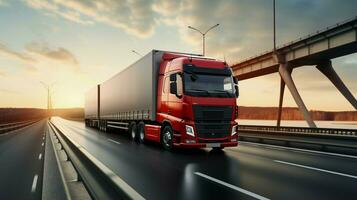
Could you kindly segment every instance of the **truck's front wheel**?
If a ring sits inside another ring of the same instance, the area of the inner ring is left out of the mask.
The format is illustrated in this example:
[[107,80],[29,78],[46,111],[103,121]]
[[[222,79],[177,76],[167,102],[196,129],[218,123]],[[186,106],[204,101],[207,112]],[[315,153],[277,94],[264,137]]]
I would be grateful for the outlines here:
[[138,127],[138,131],[139,139],[140,143],[144,143],[145,141],[145,123],[141,121],[140,123],[139,121]]
[[173,144],[173,131],[171,126],[167,125],[163,128],[163,130],[161,136],[161,140],[163,147],[167,150],[172,150]]

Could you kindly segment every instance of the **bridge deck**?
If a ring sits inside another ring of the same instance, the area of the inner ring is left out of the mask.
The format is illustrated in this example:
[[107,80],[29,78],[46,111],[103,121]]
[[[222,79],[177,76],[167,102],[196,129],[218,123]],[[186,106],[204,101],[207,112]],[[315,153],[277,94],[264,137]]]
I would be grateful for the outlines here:
[[[290,43],[277,49],[277,53],[282,56],[285,61],[289,63],[289,65],[295,68],[305,65],[316,65],[321,62],[357,52],[357,17],[352,19],[328,28],[306,37]],[[235,76],[242,80],[277,72],[279,66],[277,61],[274,57],[274,52],[270,51],[258,56],[253,57],[231,66],[234,72]]]

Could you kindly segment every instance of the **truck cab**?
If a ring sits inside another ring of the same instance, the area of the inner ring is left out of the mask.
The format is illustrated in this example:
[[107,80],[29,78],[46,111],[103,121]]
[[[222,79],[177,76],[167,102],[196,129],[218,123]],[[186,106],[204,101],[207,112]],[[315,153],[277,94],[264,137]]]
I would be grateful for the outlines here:
[[225,62],[209,58],[171,53],[163,53],[162,60],[159,70],[159,74],[157,86],[157,120],[161,125],[161,135],[160,140],[166,150],[175,147],[199,147],[197,148],[211,147],[215,149],[221,149],[225,147],[238,145],[237,138],[238,138],[236,118],[238,113],[238,109],[236,100],[239,95],[237,81],[233,76],[232,71]]

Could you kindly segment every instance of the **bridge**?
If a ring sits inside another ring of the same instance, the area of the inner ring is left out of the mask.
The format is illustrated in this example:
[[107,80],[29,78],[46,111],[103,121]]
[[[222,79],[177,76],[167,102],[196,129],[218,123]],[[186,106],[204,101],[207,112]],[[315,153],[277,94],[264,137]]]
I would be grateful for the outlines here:
[[309,112],[298,91],[291,75],[294,68],[305,66],[314,66],[331,81],[342,94],[351,104],[357,111],[357,102],[355,98],[332,67],[331,59],[355,53],[357,52],[357,17],[337,24],[324,30],[320,31],[284,45],[276,49],[242,61],[231,66],[235,75],[240,81],[278,72],[281,78],[278,118],[276,126],[280,126],[285,85],[287,86],[293,97],[300,111],[310,127],[316,127]]

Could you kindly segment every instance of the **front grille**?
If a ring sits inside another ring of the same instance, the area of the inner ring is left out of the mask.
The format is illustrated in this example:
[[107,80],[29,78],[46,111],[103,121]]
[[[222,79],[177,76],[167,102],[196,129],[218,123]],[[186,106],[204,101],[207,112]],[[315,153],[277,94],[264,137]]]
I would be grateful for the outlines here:
[[230,142],[230,140],[199,140],[199,143],[217,143]]
[[232,117],[232,114],[233,110],[232,106],[200,106],[194,105],[193,108],[194,116],[194,120],[197,121],[212,121],[210,120],[219,121],[230,121]]
[[230,122],[232,118],[233,110],[232,106],[193,106],[194,117],[195,125],[198,137],[203,138],[221,138],[228,137],[230,133]]

